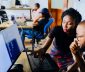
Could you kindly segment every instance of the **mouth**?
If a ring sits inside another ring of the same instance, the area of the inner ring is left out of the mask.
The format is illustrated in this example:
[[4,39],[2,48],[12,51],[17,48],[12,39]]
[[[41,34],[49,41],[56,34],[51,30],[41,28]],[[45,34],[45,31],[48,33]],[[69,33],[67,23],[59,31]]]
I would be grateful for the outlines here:
[[65,31],[63,32],[67,32],[69,30],[66,29],[62,29]]

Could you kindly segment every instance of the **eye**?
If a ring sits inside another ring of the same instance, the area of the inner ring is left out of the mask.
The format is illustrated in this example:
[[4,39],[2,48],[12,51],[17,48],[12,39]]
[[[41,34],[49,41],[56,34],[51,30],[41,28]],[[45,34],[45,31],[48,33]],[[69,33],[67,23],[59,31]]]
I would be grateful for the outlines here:
[[68,25],[72,25],[73,23],[72,22],[68,22]]

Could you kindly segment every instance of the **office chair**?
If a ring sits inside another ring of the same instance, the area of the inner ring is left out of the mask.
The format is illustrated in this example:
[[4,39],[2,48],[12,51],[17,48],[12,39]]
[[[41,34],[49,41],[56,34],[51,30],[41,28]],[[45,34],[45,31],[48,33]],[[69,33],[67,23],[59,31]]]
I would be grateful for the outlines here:
[[47,24],[45,25],[44,30],[44,34],[36,34],[38,35],[34,36],[35,34],[34,33],[31,35],[26,35],[27,38],[32,39],[33,39],[33,43],[35,43],[35,38],[37,40],[37,44],[41,39],[43,39],[47,36],[48,32],[48,29],[53,22],[54,22],[54,18],[50,18]]
[[40,34],[36,36],[36,39],[43,39],[47,36],[48,32],[48,30],[50,26],[54,21],[54,18],[50,18],[47,24],[45,25],[44,30],[44,34],[42,35]]

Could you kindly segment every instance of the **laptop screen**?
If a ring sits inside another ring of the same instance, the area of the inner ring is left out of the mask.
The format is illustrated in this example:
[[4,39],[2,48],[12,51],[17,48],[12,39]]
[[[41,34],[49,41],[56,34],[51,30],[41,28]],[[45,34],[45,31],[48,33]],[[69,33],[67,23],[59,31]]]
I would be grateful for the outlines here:
[[12,62],[11,62],[9,54],[5,43],[3,35],[0,33],[0,42],[1,40],[0,47],[0,72],[7,72],[7,71],[12,64]]
[[7,72],[17,59],[21,53],[24,49],[21,39],[21,37],[20,36],[16,25],[12,25],[11,27],[7,28],[0,32],[0,43],[1,41],[0,46],[0,72]]

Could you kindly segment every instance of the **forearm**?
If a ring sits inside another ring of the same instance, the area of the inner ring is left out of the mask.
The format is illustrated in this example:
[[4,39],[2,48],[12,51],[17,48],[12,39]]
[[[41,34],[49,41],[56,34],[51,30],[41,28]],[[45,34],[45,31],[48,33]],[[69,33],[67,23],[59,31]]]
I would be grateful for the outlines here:
[[33,22],[33,27],[38,25],[38,22],[34,23]]
[[77,70],[78,66],[76,62],[74,62],[67,71],[68,72],[75,72],[73,71]]
[[33,23],[34,23],[38,22],[38,18],[34,20],[33,19]]
[[39,16],[37,17],[33,20],[33,24],[34,23],[38,22],[40,18],[41,18],[43,17]]
[[54,39],[52,39],[48,37],[47,38],[46,42],[43,46],[43,47],[47,52],[47,50],[50,46],[53,40]]
[[76,61],[78,65],[78,67],[79,67],[81,72],[85,72],[85,63],[81,56],[78,54],[74,57],[76,57]]

